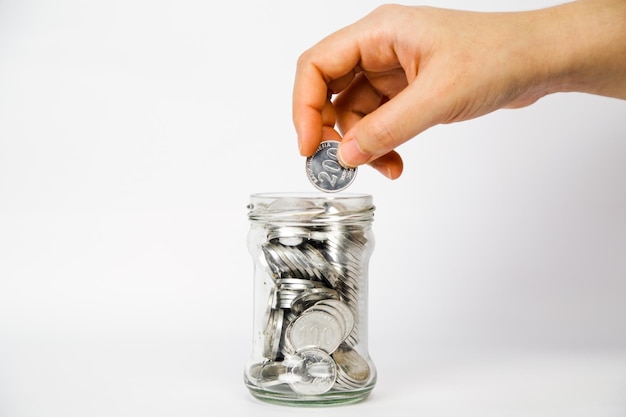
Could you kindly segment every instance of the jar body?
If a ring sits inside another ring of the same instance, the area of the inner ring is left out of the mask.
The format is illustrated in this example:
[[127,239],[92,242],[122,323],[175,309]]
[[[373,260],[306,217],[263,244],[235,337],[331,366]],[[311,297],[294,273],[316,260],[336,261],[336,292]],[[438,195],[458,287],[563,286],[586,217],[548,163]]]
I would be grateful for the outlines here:
[[248,249],[253,259],[254,273],[254,314],[252,354],[245,367],[244,381],[253,396],[262,400],[292,405],[327,405],[357,402],[366,398],[376,383],[376,369],[368,353],[367,332],[367,310],[368,262],[374,247],[374,238],[371,226],[374,208],[371,196],[359,194],[342,195],[278,193],[280,194],[252,194],[248,208],[251,226],[248,236]]

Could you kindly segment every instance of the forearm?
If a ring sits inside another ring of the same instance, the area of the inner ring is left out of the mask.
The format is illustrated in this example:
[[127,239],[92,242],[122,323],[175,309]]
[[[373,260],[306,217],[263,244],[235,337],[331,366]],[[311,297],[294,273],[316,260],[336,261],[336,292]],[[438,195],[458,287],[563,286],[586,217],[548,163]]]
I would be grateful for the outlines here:
[[546,93],[576,91],[626,99],[626,0],[580,0],[574,2],[538,11],[536,18],[545,24],[537,26],[537,40],[545,55],[547,74],[545,87]]

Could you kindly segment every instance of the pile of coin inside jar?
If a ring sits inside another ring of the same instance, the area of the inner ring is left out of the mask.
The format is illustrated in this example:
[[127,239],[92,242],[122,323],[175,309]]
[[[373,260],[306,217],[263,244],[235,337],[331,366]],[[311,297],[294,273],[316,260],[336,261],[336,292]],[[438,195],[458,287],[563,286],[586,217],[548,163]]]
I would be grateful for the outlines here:
[[261,245],[263,255],[262,264],[271,280],[263,334],[263,362],[255,365],[250,373],[259,387],[275,390],[290,390],[296,394],[317,395],[333,390],[344,391],[359,389],[370,382],[371,371],[367,360],[358,352],[359,334],[359,300],[362,292],[359,286],[362,262],[367,240],[363,227],[359,225],[329,225],[314,226],[268,225],[266,241]]

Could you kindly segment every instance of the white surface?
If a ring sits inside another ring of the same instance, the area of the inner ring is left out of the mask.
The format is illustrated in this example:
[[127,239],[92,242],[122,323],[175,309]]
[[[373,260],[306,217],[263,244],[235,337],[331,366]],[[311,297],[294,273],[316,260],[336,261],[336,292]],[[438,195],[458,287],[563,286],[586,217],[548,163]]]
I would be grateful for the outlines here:
[[[0,417],[213,415],[220,406],[220,415],[294,415],[550,416],[626,417],[626,102],[577,94],[553,95],[526,109],[500,112],[465,123],[434,128],[400,148],[407,166],[402,178],[392,183],[365,166],[350,190],[373,194],[377,207],[374,227],[377,243],[370,269],[370,348],[380,379],[370,399],[359,405],[321,410],[283,408],[254,402],[243,385],[242,374],[252,343],[252,267],[245,243],[248,226],[245,207],[250,192],[310,190],[291,124],[290,101],[296,59],[303,50],[327,34],[361,17],[379,3],[371,1],[260,2],[68,1],[0,1]],[[538,1],[517,4],[483,0],[472,4],[474,10],[531,8],[555,3]],[[430,4],[458,8],[470,7],[458,0]]]

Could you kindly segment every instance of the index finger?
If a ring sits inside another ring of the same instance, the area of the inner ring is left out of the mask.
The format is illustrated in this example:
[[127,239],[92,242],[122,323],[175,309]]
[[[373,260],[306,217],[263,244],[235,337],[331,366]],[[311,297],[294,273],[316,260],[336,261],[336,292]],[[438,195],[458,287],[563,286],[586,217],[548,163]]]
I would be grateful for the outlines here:
[[354,72],[360,60],[360,52],[356,41],[350,37],[349,30],[343,29],[329,36],[302,54],[298,60],[293,91],[292,104],[292,118],[298,138],[299,149],[301,154],[307,156],[314,153],[322,139],[322,129],[324,122],[322,112],[329,101],[332,93],[336,93],[348,86],[354,77]]

